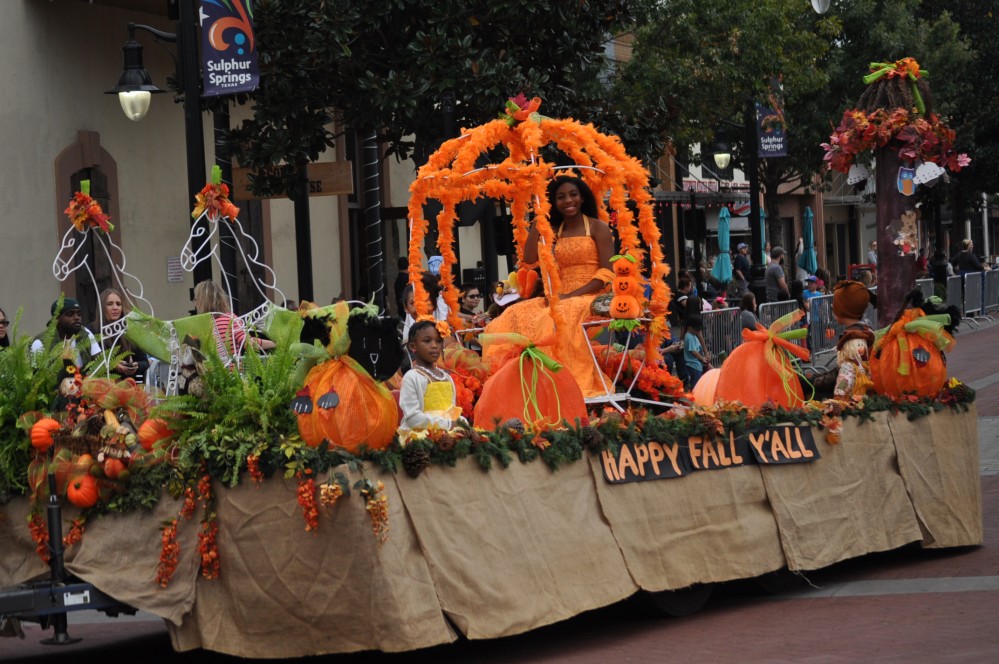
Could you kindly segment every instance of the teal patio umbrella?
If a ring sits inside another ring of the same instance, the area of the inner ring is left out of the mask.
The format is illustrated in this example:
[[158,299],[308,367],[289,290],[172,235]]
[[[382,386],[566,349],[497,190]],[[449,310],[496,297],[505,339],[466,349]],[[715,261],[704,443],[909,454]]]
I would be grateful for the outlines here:
[[712,267],[711,274],[723,284],[725,284],[732,279],[732,266],[730,252],[730,213],[728,207],[722,207],[719,214],[718,227],[718,244],[719,252]]
[[810,207],[806,207],[803,217],[802,229],[803,251],[798,260],[798,265],[811,275],[817,270],[817,259],[814,244],[813,213]]

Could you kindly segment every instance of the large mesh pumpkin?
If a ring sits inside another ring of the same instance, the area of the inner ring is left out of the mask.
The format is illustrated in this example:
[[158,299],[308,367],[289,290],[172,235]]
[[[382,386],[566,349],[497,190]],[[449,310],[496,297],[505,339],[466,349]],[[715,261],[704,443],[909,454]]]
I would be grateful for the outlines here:
[[742,330],[744,342],[738,346],[724,362],[719,373],[714,396],[718,400],[739,402],[749,407],[758,407],[767,402],[790,408],[801,406],[805,401],[800,381],[795,369],[793,356],[807,361],[810,355],[806,349],[791,342],[805,337],[807,329],[801,328],[794,330],[787,329],[804,316],[804,311],[798,310],[780,318],[767,329],[757,322],[756,330]]
[[492,343],[510,344],[521,350],[502,360],[499,367],[485,382],[474,410],[474,425],[481,428],[492,429],[498,424],[515,418],[533,428],[555,427],[564,421],[573,424],[576,420],[585,421],[586,407],[582,391],[572,374],[542,352],[524,336],[512,333],[508,334],[483,334],[478,338],[485,348]]
[[901,317],[886,330],[879,331],[870,362],[871,377],[875,391],[888,396],[900,396],[906,393],[935,398],[947,380],[947,369],[943,352],[951,350],[956,341],[943,327],[951,322],[948,314],[926,315],[919,307],[903,310]]
[[321,341],[329,357],[310,369],[304,380],[304,385],[293,405],[297,414],[299,432],[306,444],[316,447],[326,440],[332,445],[354,453],[364,446],[373,449],[385,448],[393,439],[398,425],[398,409],[395,399],[386,387],[377,381],[357,362],[347,354],[350,344],[348,328],[349,309],[345,302],[321,309],[306,302],[302,309],[307,329],[310,324],[322,329]]

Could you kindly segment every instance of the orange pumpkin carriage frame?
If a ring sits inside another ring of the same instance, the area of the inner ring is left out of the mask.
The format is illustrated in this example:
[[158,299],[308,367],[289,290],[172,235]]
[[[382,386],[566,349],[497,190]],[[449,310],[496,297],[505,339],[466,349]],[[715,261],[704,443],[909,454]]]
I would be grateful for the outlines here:
[[[438,200],[442,209],[435,219],[438,231],[437,247],[443,260],[440,270],[442,293],[449,310],[447,322],[438,323],[445,338],[462,324],[457,315],[459,294],[451,272],[456,262],[454,229],[457,205],[483,197],[509,201],[518,266],[524,267],[524,250],[532,217],[539,233],[538,262],[543,290],[552,306],[556,327],[563,323],[555,310],[561,285],[553,251],[555,232],[550,222],[550,206],[546,191],[547,185],[561,170],[575,173],[591,188],[598,203],[598,219],[616,228],[622,254],[633,256],[646,274],[650,290],[645,347],[649,360],[662,358],[659,347],[668,330],[666,315],[671,293],[664,279],[670,273],[660,245],[660,233],[654,218],[648,172],[637,159],[627,155],[618,137],[601,134],[590,124],[538,115],[539,97],[529,101],[520,97],[507,101],[506,112],[497,119],[473,129],[463,129],[460,137],[446,141],[419,170],[410,190],[409,213],[410,235],[408,255],[418,319],[431,320],[434,307],[422,282],[422,245],[430,224],[422,212],[427,201]],[[545,161],[541,150],[552,145],[575,162],[567,167]],[[504,160],[481,167],[475,166],[483,155],[500,148],[507,152]]]

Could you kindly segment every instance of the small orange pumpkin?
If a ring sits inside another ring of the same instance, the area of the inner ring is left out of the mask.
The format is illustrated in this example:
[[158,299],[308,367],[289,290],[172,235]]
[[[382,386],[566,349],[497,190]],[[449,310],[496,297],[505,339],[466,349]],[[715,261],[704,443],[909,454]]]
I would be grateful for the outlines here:
[[46,453],[53,443],[53,434],[61,428],[61,423],[54,419],[46,417],[39,420],[33,425],[30,431],[31,444],[37,450],[42,453]]
[[627,254],[617,255],[611,258],[613,271],[619,277],[638,277],[638,269],[637,260],[633,257]]
[[74,505],[80,508],[87,508],[95,505],[99,497],[99,487],[96,478],[89,474],[78,474],[71,479],[67,491],[67,499]]
[[153,419],[148,419],[142,423],[137,433],[140,444],[144,450],[150,451],[155,444],[159,441],[172,438],[175,432],[171,430],[164,420],[155,418]]
[[631,277],[616,277],[613,279],[612,290],[614,296],[629,296],[638,297],[642,295],[642,287],[639,281]]
[[104,460],[103,467],[103,474],[109,479],[117,479],[121,473],[125,470],[125,464],[120,459],[113,457],[108,457]]

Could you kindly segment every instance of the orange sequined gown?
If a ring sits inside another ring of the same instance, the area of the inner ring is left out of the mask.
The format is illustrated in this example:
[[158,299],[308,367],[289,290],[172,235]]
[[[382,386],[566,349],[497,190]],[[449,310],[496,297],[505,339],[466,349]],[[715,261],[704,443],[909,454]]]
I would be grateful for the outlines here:
[[[589,340],[579,324],[592,317],[591,304],[599,292],[559,300],[557,305],[563,328],[555,335],[556,343],[550,346],[539,345],[540,349],[563,365],[575,378],[585,397],[607,394],[607,389],[613,392],[611,379],[605,376],[606,389],[594,364],[589,347]],[[589,235],[587,226],[587,235],[561,238],[555,244],[554,255],[560,270],[561,292],[570,292],[588,283],[600,267],[597,245]],[[555,331],[555,323],[544,297],[536,297],[513,305],[486,326],[484,333],[519,333],[536,342],[552,337]],[[484,349],[483,356],[486,360],[502,357],[509,349],[496,345]]]

